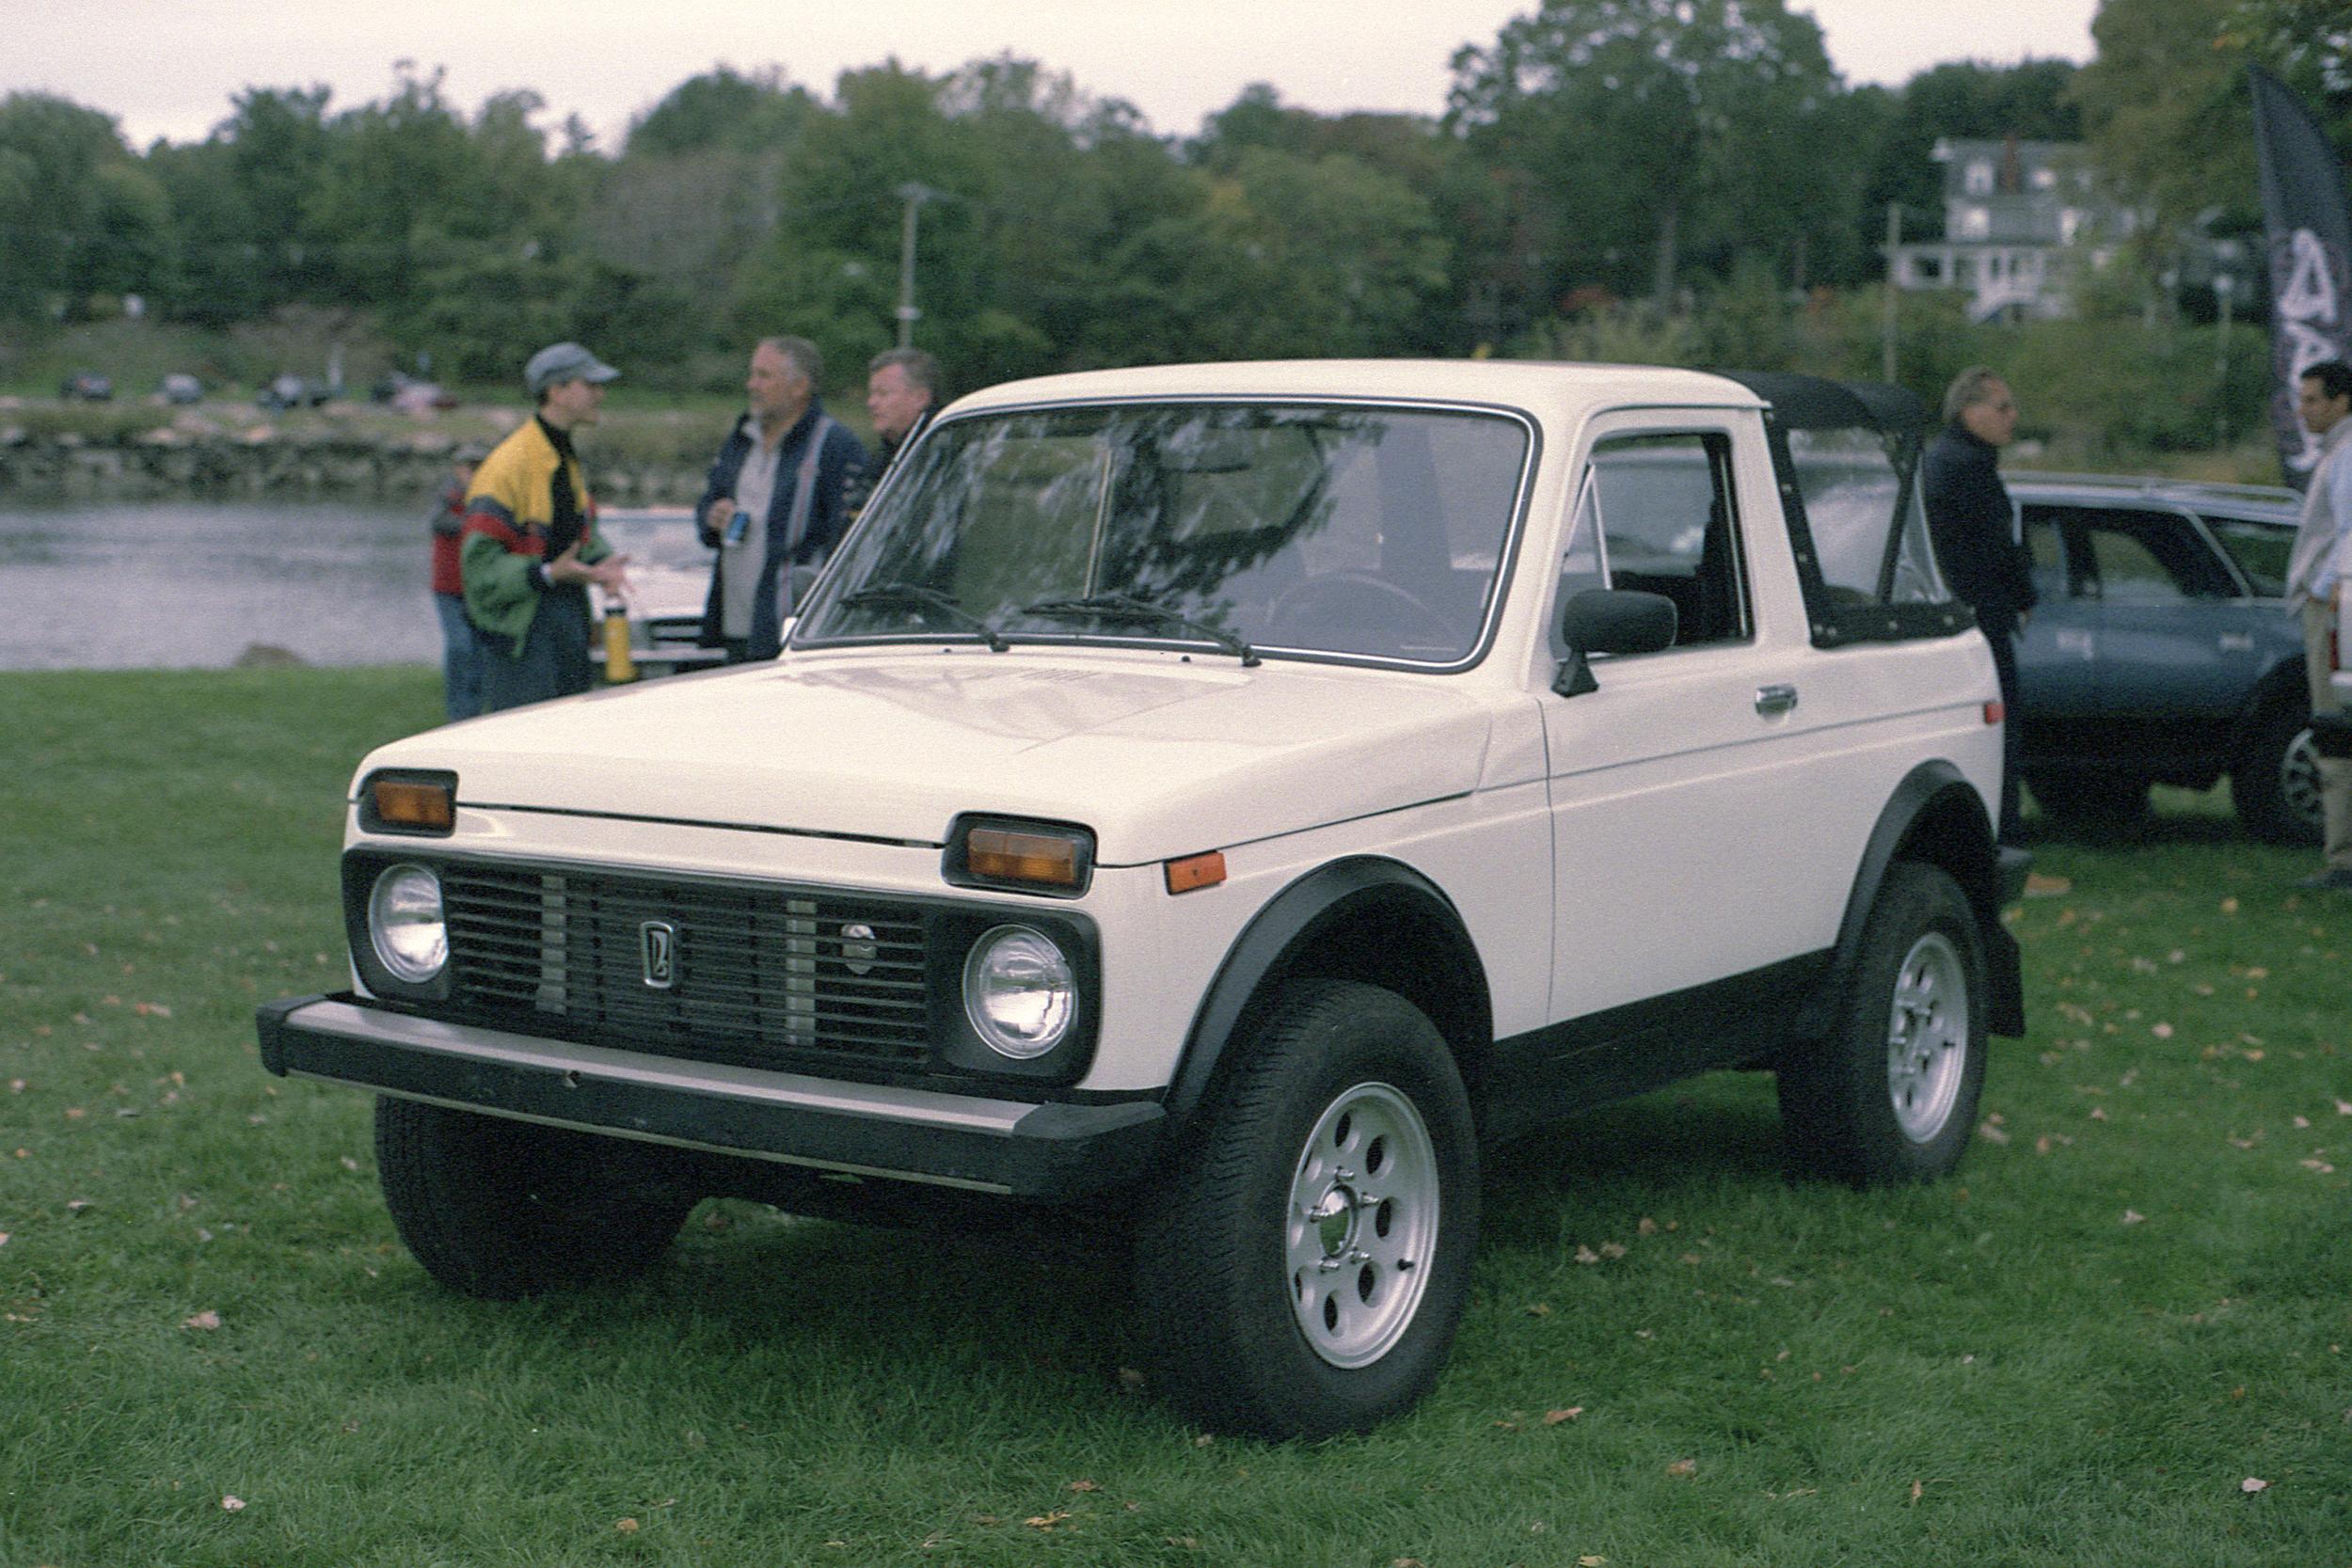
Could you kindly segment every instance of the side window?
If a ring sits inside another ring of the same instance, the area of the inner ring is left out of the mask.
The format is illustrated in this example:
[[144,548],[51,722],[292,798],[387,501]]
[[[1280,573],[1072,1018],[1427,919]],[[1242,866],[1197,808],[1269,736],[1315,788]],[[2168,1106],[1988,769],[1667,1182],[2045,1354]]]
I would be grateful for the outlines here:
[[1880,433],[1871,429],[1827,427],[1790,430],[1787,439],[1822,580],[1834,602],[1851,606],[1933,603],[1949,598],[1934,559],[1918,484],[1905,487],[1896,448]]
[[2188,596],[2173,575],[2137,537],[2119,530],[2093,527],[2089,535],[2103,597],[2110,601],[2151,603],[2177,600]]
[[2184,515],[2154,511],[2118,511],[2098,515],[2087,532],[2101,596],[2112,602],[2160,603],[2183,599],[2234,597],[2237,591],[2233,579]]
[[1558,605],[1583,590],[1600,586],[1659,594],[1675,602],[1677,619],[1677,647],[1743,641],[1750,635],[1751,619],[1730,482],[1730,442],[1723,434],[1677,433],[1605,438],[1597,445],[1583,480],[1560,575]]
[[2038,594],[2045,600],[2066,596],[2072,592],[2067,581],[2065,557],[2058,525],[2047,510],[2028,506],[2023,512],[2024,537],[2031,559],[2031,570]]

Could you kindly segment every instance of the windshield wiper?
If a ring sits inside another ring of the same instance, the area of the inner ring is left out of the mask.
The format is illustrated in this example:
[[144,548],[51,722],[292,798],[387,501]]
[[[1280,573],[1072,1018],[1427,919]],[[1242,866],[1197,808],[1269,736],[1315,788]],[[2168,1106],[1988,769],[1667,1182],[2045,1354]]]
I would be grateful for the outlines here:
[[1023,607],[1023,613],[1053,616],[1085,615],[1112,620],[1144,621],[1186,630],[1238,657],[1244,668],[1256,667],[1262,660],[1247,641],[1224,628],[1190,617],[1179,611],[1127,594],[1103,594],[1079,597],[1048,599]]
[[852,609],[883,606],[913,607],[939,611],[961,628],[976,633],[992,652],[1006,652],[1010,644],[990,623],[970,611],[945,594],[920,583],[901,581],[877,585],[851,593],[840,601],[845,608]]

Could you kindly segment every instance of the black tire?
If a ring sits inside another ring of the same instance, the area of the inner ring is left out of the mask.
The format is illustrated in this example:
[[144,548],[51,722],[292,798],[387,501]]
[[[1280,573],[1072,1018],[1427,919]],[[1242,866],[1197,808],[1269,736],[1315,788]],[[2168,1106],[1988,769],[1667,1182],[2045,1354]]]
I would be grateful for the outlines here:
[[2041,812],[2055,825],[2069,832],[2118,835],[2137,828],[2147,816],[2151,781],[2144,777],[2100,770],[2036,769],[2024,780]]
[[1412,1407],[1442,1370],[1464,1308],[1479,1215],[1476,1138],[1460,1076],[1443,1040],[1424,1016],[1395,994],[1364,984],[1309,980],[1285,989],[1189,1132],[1175,1169],[1148,1192],[1136,1234],[1137,1305],[1152,1385],[1186,1418],[1209,1430],[1282,1439],[1362,1431]]
[[650,1267],[676,1233],[695,1198],[659,1180],[648,1169],[648,1153],[626,1142],[386,1097],[377,1100],[375,1137],[380,1180],[396,1229],[409,1251],[435,1280],[462,1294],[501,1301],[579,1284],[629,1277]]
[[2317,753],[2312,745],[2309,716],[2298,706],[2270,710],[2252,727],[2245,752],[2231,773],[2233,806],[2245,832],[2262,842],[2315,847],[2322,842],[2324,822],[2321,805]]
[[1937,1179],[1956,1168],[1971,1139],[1987,1064],[1987,984],[1980,935],[1973,911],[1954,879],[1939,868],[1905,861],[1891,864],[1867,918],[1848,990],[1830,1034],[1794,1049],[1778,1070],[1778,1096],[1791,1164],[1800,1170],[1867,1187]]

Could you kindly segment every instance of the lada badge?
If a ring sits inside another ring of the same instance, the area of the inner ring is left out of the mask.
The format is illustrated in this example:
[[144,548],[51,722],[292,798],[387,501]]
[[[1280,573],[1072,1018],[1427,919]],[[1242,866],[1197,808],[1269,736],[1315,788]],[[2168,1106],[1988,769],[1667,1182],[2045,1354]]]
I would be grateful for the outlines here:
[[667,922],[649,921],[641,924],[639,930],[644,984],[650,989],[666,990],[673,988],[675,976],[676,929]]

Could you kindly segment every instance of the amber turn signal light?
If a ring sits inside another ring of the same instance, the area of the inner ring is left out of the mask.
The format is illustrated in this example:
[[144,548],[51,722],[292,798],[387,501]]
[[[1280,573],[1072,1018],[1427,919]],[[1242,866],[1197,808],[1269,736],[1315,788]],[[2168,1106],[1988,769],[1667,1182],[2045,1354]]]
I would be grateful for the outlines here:
[[1226,863],[1221,851],[1211,851],[1167,862],[1164,866],[1167,889],[1171,895],[1221,884],[1227,879]]
[[1073,839],[1057,835],[976,827],[968,835],[965,863],[973,876],[992,881],[1033,884],[1075,889],[1080,882],[1079,846]]
[[375,820],[383,826],[414,831],[447,832],[453,828],[453,791],[448,784],[377,779],[372,784],[371,796]]

